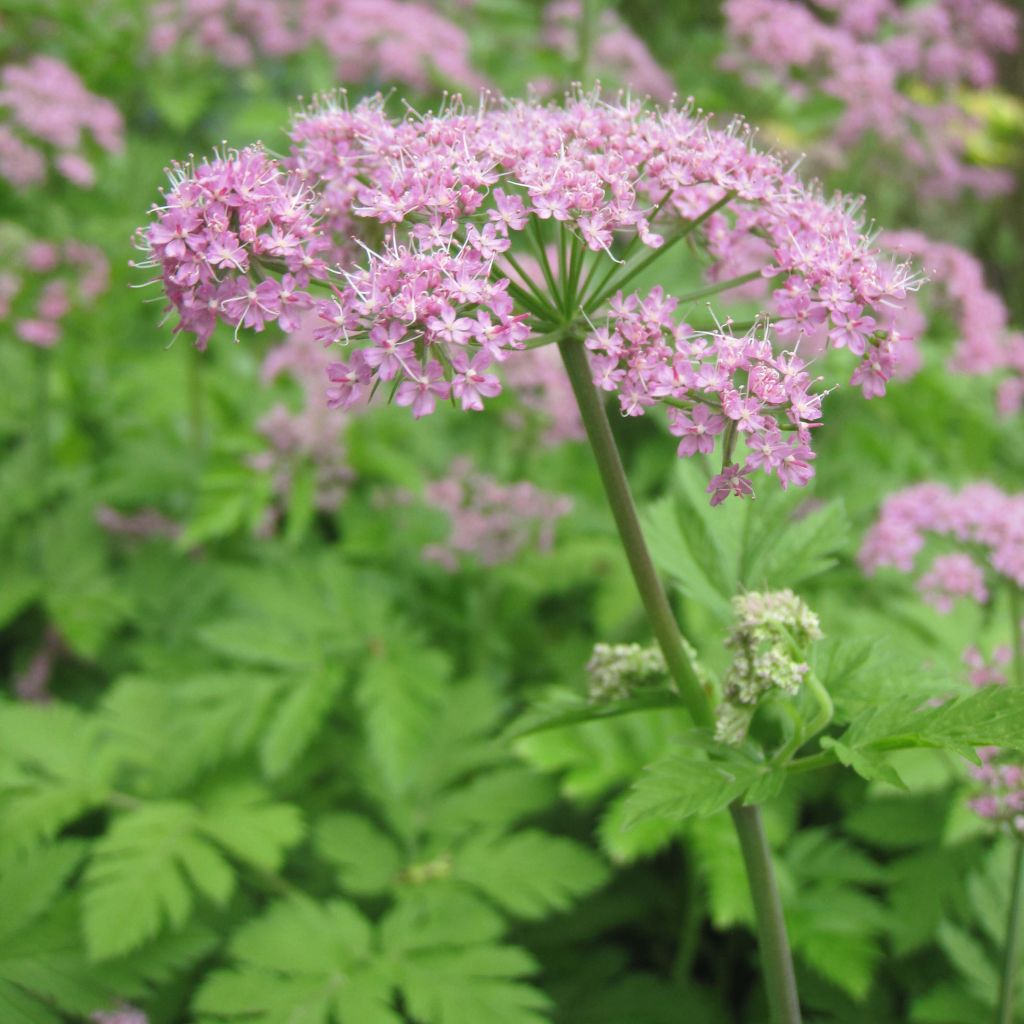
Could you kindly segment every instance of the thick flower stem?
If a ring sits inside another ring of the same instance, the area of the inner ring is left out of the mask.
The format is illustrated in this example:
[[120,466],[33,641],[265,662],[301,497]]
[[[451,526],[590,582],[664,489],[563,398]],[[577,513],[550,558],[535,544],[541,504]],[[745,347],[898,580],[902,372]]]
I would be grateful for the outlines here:
[[776,885],[770,854],[758,807],[744,806],[737,801],[729,807],[740,842],[749,885],[754,905],[763,975],[773,1024],[800,1024],[801,1018],[797,989],[781,900]]
[[[669,671],[678,688],[680,698],[698,726],[713,726],[714,714],[709,698],[702,688],[683,645],[679,628],[644,540],[636,509],[601,397],[594,385],[584,346],[578,337],[566,336],[557,342],[630,566],[653,632],[664,654]],[[736,803],[730,808],[743,853],[756,914],[760,950],[773,1024],[800,1024],[800,1015],[792,963],[780,901],[758,808]]]
[[1020,964],[1022,895],[1024,895],[1024,840],[1018,839],[1015,845],[1012,874],[1012,893],[1007,919],[1006,940],[998,1007],[996,1019],[997,1024],[1013,1024],[1015,1004],[1015,983]]
[[681,699],[696,723],[702,726],[713,726],[714,718],[710,703],[701,686],[682,644],[676,620],[652,561],[643,535],[629,486],[602,401],[595,387],[584,347],[579,337],[564,337],[558,344],[572,387],[628,561],[654,634],[664,654],[669,671],[678,688]]

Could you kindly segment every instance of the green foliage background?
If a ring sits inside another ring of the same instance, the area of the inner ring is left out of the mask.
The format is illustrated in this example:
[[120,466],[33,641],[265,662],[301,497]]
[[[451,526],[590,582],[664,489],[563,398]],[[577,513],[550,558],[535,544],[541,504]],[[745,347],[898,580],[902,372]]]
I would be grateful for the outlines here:
[[[1007,641],[1001,606],[940,619],[893,576],[865,580],[852,557],[884,494],[914,481],[990,479],[1018,491],[1024,478],[1020,425],[993,416],[991,382],[953,377],[943,369],[953,325],[932,321],[923,372],[879,402],[832,394],[812,491],[709,511],[695,466],[677,466],[671,439],[653,423],[615,422],[655,552],[688,633],[708,666],[723,668],[722,628],[737,586],[795,586],[821,614],[827,639],[816,666],[838,705],[830,742],[841,765],[781,779],[749,760],[723,768],[713,755],[680,743],[690,724],[674,706],[580,722],[584,665],[594,642],[649,639],[587,449],[576,442],[546,449],[533,443],[538,425],[510,394],[479,418],[446,411],[419,424],[385,406],[354,419],[346,440],[356,483],[337,513],[317,513],[301,466],[274,536],[259,532],[273,498],[267,478],[245,460],[263,446],[255,425],[275,401],[297,402],[287,383],[263,384],[259,364],[272,339],[216,337],[203,357],[159,327],[159,305],[143,304],[129,244],[173,157],[261,137],[273,148],[296,96],[334,85],[329,67],[312,54],[232,74],[210,63],[145,59],[139,4],[8,1],[0,20],[0,53],[13,62],[41,50],[61,57],[126,114],[126,152],[104,162],[96,189],[83,192],[54,180],[26,195],[0,190],[0,213],[44,237],[70,234],[103,247],[114,268],[111,289],[92,310],[75,314],[58,349],[41,354],[0,330],[0,665],[10,684],[0,702],[0,1022],[14,1024],[81,1021],[122,1001],[144,1008],[153,1024],[541,1024],[644,1024],[764,1020],[741,857],[721,808],[752,787],[763,796],[806,1003],[813,1021],[958,1023],[986,1019],[992,1007],[1011,852],[965,810],[962,753],[979,741],[1021,747],[1024,708],[965,697],[954,713],[915,714],[923,700],[957,689],[963,647]],[[416,497],[461,454],[503,481],[525,479],[575,500],[551,553],[528,551],[509,564],[448,574],[420,557],[445,524],[378,497],[396,486]],[[716,4],[622,4],[622,12],[687,94],[724,116],[739,110],[798,149],[828,113],[748,89],[716,67],[723,36]],[[998,204],[921,207],[907,179],[860,180],[850,171],[829,183],[863,192],[887,226],[917,225],[985,254],[994,283],[1020,281],[1024,268],[1019,226]],[[541,9],[526,0],[483,0],[460,13],[482,72],[511,93],[542,75],[568,83],[573,69],[537,42]],[[179,539],[114,537],[96,524],[97,507],[156,510],[185,527]],[[13,688],[51,626],[64,642],[44,705],[17,701]],[[911,732],[919,748],[882,754],[885,739]],[[202,451],[194,445],[196,380],[202,384]],[[1005,289],[1020,321],[1022,289]]]

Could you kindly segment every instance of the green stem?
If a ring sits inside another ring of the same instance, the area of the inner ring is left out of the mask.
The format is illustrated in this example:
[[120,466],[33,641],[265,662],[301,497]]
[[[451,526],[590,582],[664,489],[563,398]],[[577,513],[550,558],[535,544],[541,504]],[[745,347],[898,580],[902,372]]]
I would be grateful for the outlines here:
[[649,554],[629,486],[602,401],[592,379],[592,375],[583,344],[577,337],[564,337],[558,344],[626,555],[652,629],[664,654],[669,671],[678,688],[681,699],[696,723],[702,726],[713,726],[714,718],[710,703],[684,650],[675,617]]
[[1015,1004],[1015,983],[1020,961],[1022,895],[1024,897],[1024,840],[1017,838],[1013,866],[1012,894],[1007,919],[1006,940],[997,1014],[996,1019],[997,1024],[1013,1024]]
[[[712,706],[683,647],[678,625],[646,546],[633,499],[603,403],[595,387],[583,343],[578,337],[566,336],[558,344],[629,564],[648,618],[683,703],[698,726],[709,727],[715,722]],[[758,807],[741,805],[736,802],[730,808],[742,849],[756,914],[759,944],[773,1024],[799,1024],[800,1018],[793,968],[780,901]]]
[[795,978],[780,896],[775,881],[770,852],[757,806],[741,806],[738,802],[729,807],[740,842],[754,906],[765,985],[773,1024],[800,1024],[801,1016]]

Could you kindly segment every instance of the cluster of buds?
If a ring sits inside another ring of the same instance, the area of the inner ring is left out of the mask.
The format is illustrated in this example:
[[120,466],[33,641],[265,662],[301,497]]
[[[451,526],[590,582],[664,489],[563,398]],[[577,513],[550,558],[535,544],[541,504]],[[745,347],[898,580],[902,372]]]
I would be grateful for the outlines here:
[[717,712],[716,738],[727,743],[740,743],[745,736],[757,705],[771,694],[797,695],[810,669],[806,657],[809,647],[823,636],[817,615],[790,589],[774,592],[750,592],[734,597],[732,602],[735,619],[725,643],[734,656],[723,683],[723,698]]
[[657,645],[643,646],[635,643],[627,644],[598,643],[594,646],[592,655],[585,668],[589,676],[588,695],[591,703],[601,703],[628,698],[635,689],[663,683],[667,677],[667,666],[661,649]]

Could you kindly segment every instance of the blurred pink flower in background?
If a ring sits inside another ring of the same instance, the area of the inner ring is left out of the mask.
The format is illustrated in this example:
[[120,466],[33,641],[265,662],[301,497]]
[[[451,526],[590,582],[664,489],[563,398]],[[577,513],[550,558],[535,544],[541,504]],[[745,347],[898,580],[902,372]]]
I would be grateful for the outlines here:
[[77,186],[89,188],[94,184],[96,173],[89,151],[90,146],[109,153],[119,153],[123,147],[123,119],[113,103],[90,92],[76,73],[60,60],[46,56],[36,56],[21,64],[8,63],[0,69],[0,176],[18,188],[41,183],[45,178],[49,160],[58,173]]
[[511,561],[520,552],[529,547],[545,553],[553,546],[556,522],[572,510],[572,501],[569,497],[545,492],[526,480],[505,485],[487,474],[476,471],[469,460],[461,458],[453,461],[448,476],[428,484],[424,494],[426,504],[445,513],[449,521],[449,534],[445,541],[424,548],[423,557],[453,572],[457,571],[462,557],[469,556],[481,564],[491,566]]
[[[931,281],[931,286],[923,291],[922,300],[942,303],[943,298],[960,331],[949,366],[955,372],[973,375],[1005,374],[998,392],[998,410],[1007,416],[1024,408],[1024,333],[1009,329],[1007,308],[1000,296],[986,285],[983,264],[969,252],[949,243],[937,242],[916,231],[885,231],[879,238],[880,243],[903,258],[916,257]],[[924,323],[920,319],[913,325],[919,332]]]
[[423,91],[438,81],[474,89],[487,84],[471,65],[468,35],[454,22],[422,0],[162,0],[153,7],[149,44],[156,55],[177,51],[193,56],[206,56],[230,68],[257,66],[265,58],[285,58],[318,45],[332,59],[338,81],[366,83],[399,82]]
[[952,199],[966,189],[990,196],[1012,188],[1012,176],[1000,170],[972,165],[966,155],[966,138],[978,125],[958,101],[962,89],[991,87],[995,81],[998,55],[1015,50],[1019,15],[999,0],[933,0],[929,3],[901,4],[891,0],[726,0],[724,7],[730,46],[721,63],[755,85],[780,84],[796,99],[806,99],[815,88],[840,101],[843,108],[830,137],[815,150],[826,161],[839,164],[847,160],[849,147],[872,135],[906,160],[915,187],[926,195]]
[[[637,96],[649,95],[656,100],[667,102],[675,95],[676,89],[671,76],[659,65],[644,42],[632,30],[610,6],[601,12],[596,29],[590,63],[593,71],[599,78],[612,80],[614,84],[628,87]],[[544,9],[542,41],[570,62],[578,59],[579,25],[583,12],[581,0],[554,0]]]
[[43,348],[53,347],[61,338],[65,318],[75,310],[90,307],[109,285],[109,268],[103,253],[97,248],[72,239],[57,243],[31,238],[21,229],[9,223],[0,223],[0,323],[11,322],[16,337],[25,342]]

